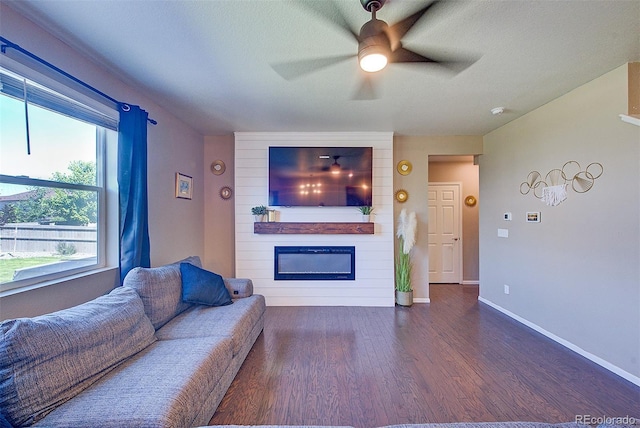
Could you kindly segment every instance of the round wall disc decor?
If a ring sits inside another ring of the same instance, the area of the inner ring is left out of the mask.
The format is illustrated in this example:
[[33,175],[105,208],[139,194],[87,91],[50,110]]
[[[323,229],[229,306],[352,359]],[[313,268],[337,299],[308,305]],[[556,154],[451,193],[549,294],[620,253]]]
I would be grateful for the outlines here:
[[471,195],[470,195],[465,198],[464,202],[466,206],[472,207],[476,205],[477,201],[475,197]]
[[220,175],[224,173],[226,169],[226,167],[225,163],[221,160],[216,160],[211,163],[210,168],[211,172],[216,175]]
[[408,161],[407,160],[403,160],[398,163],[397,167],[397,171],[402,175],[407,175],[411,172],[412,168],[412,164]]
[[408,199],[408,194],[406,190],[400,189],[395,193],[395,197],[398,202],[403,203],[407,201]]
[[225,186],[221,188],[219,192],[219,196],[224,200],[227,200],[231,198],[233,193],[232,189],[230,187],[226,186]]

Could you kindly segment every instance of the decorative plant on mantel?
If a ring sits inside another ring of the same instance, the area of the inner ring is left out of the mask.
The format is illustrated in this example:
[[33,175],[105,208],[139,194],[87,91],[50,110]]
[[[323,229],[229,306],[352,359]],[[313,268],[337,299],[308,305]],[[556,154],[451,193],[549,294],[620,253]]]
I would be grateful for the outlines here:
[[407,215],[406,209],[402,209],[398,219],[397,230],[396,234],[399,240],[398,253],[396,260],[396,279],[395,283],[397,292],[412,292],[411,281],[411,275],[412,265],[410,256],[410,252],[415,244],[417,225],[417,221],[415,211]]
[[365,222],[369,222],[370,221],[370,217],[374,210],[374,208],[370,206],[361,206],[357,209],[361,212],[363,221]]
[[268,209],[266,206],[262,205],[260,206],[256,206],[251,208],[251,212],[255,217],[256,221],[264,221],[265,216],[268,214]]
[[371,215],[374,210],[374,208],[370,206],[361,206],[357,208],[362,214],[363,215]]

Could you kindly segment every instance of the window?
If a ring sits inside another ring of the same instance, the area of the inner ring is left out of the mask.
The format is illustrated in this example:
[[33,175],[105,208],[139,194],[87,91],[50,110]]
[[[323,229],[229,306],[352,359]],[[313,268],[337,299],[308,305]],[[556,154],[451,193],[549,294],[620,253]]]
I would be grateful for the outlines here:
[[104,263],[106,209],[105,204],[105,143],[107,134],[115,129],[116,121],[73,100],[1,68],[0,70],[0,292],[101,267]]

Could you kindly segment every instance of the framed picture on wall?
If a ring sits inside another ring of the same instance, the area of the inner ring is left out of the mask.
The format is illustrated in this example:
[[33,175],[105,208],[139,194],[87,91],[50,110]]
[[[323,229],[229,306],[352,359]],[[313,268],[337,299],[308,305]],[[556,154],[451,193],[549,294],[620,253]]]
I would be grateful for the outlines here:
[[541,221],[540,216],[540,212],[527,212],[526,215],[526,221],[529,222],[538,223]]
[[185,199],[192,199],[192,181],[193,181],[192,177],[177,172],[175,182],[175,197]]

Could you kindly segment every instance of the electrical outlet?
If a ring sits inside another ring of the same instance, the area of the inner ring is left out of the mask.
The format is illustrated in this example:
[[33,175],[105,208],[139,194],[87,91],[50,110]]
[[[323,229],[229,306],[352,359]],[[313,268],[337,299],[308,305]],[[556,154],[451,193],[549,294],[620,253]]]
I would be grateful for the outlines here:
[[510,295],[508,294],[510,294],[510,289],[509,285],[504,284],[504,294]]

